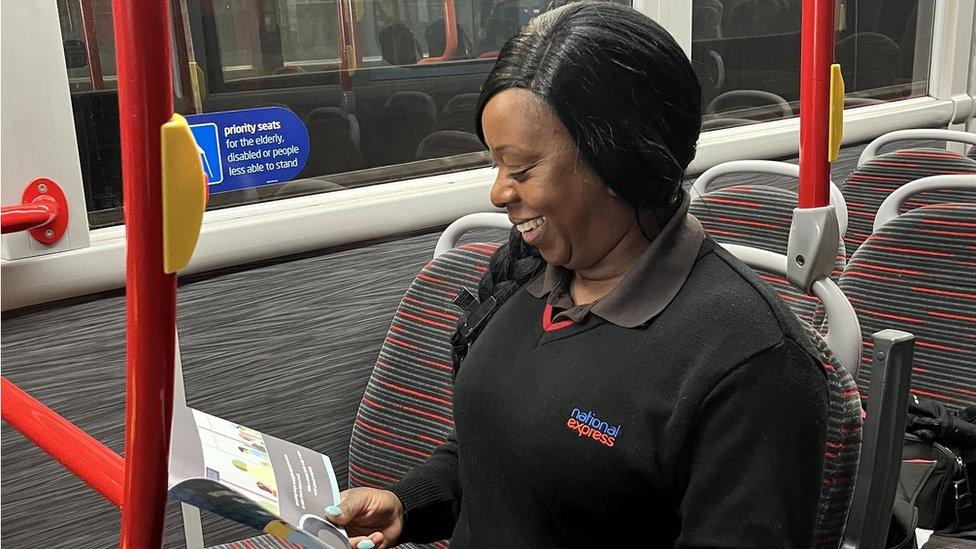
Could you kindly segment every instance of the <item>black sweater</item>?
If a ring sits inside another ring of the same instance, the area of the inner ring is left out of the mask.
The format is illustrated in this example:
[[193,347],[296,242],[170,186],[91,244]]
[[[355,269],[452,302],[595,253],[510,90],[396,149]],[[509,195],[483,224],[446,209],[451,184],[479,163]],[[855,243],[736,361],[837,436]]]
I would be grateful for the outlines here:
[[822,476],[827,408],[827,380],[805,331],[776,295],[747,268],[707,238],[685,283],[667,308],[643,326],[623,329],[593,314],[580,323],[545,332],[541,319],[547,302],[521,289],[500,308],[471,349],[457,378],[454,398],[455,434],[425,462],[392,487],[407,511],[403,541],[430,541],[451,537],[453,547],[598,547],[614,541],[629,547],[810,547]]

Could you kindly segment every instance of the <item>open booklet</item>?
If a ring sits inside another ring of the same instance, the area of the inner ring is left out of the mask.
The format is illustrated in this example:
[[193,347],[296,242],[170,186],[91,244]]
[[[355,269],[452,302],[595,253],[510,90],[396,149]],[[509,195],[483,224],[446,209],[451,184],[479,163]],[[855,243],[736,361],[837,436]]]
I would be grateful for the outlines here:
[[184,406],[174,405],[169,473],[169,498],[186,503],[310,549],[348,549],[348,539],[344,532],[321,518],[325,508],[339,501],[338,484],[329,458],[306,448]]

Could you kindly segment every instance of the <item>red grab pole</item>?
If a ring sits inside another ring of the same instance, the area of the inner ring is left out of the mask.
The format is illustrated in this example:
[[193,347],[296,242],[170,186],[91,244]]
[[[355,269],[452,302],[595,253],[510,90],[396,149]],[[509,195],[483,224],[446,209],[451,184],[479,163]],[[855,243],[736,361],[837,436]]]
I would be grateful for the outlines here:
[[120,456],[74,425],[30,396],[6,378],[0,378],[0,398],[3,402],[2,418],[86,483],[118,507],[122,507],[123,481],[123,461]]
[[118,73],[124,209],[127,242],[126,275],[127,323],[125,461],[125,476],[120,545],[123,549],[158,549],[161,542],[166,497],[174,366],[176,277],[164,273],[162,244],[161,128],[173,115],[173,98],[169,0],[113,0],[114,27]]
[[800,118],[800,153],[799,208],[825,207],[829,202],[830,167],[828,157],[828,150],[830,83],[830,66],[833,62],[834,28],[834,0],[803,0],[802,5]]

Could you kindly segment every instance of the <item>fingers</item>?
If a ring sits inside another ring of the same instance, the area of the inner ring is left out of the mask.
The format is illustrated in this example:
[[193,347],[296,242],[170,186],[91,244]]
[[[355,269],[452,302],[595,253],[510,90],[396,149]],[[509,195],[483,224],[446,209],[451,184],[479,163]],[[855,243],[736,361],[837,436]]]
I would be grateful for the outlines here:
[[367,536],[359,536],[350,538],[350,549],[387,549],[387,545],[381,532],[375,532]]
[[352,489],[344,492],[340,495],[340,503],[337,505],[330,506],[325,509],[325,518],[331,522],[338,525],[344,526],[346,525],[364,511],[367,504],[367,499],[363,490]]

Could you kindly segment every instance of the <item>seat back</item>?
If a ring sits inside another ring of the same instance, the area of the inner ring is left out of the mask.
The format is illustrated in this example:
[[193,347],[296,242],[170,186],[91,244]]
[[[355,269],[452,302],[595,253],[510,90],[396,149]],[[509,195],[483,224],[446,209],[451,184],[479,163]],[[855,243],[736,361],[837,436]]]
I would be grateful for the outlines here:
[[[759,185],[737,185],[710,192],[692,201],[689,211],[700,220],[707,234],[720,243],[737,244],[756,247],[782,255],[786,255],[792,216],[792,211],[796,204],[796,192]],[[818,303],[817,298],[794,287],[785,277],[758,270],[759,276],[774,288],[781,298],[801,320],[812,324]]]
[[[882,202],[896,189],[911,181],[925,177],[943,174],[976,174],[976,161],[945,150],[935,149],[906,149],[876,156],[865,161],[852,172],[841,188],[850,210],[849,228],[844,238],[847,252],[849,256],[871,235],[875,216]],[[973,200],[973,193],[966,191],[941,191],[922,194],[905,205],[909,208],[927,204]]]
[[453,427],[452,400],[452,354],[451,336],[457,325],[459,309],[451,302],[463,287],[477,294],[477,287],[491,257],[498,250],[498,244],[461,245],[439,255],[422,269],[405,294],[396,312],[369,381],[353,427],[349,451],[349,486],[385,487],[402,478],[411,468],[424,462],[434,449],[444,442]]
[[692,20],[693,24],[692,33],[693,39],[712,39],[721,37],[721,11],[711,6],[694,6]]
[[[794,186],[799,173],[798,166],[779,162],[757,161],[736,161],[717,166],[706,171],[696,181],[692,192],[693,198],[689,211],[701,221],[707,234],[720,243],[750,246],[782,255],[787,254],[793,211],[797,204],[797,193],[793,190],[754,183],[736,184],[713,191],[714,181],[720,176],[749,174],[749,179],[754,179],[756,173],[788,177],[787,182]],[[816,297],[796,288],[783,276],[760,270],[758,275],[771,285],[802,321],[819,326],[822,322],[815,313],[819,303]],[[832,200],[837,211],[840,235],[847,228],[846,206],[838,190],[832,187]],[[845,256],[842,243],[840,243],[835,271],[837,277],[843,269]]]
[[[854,493],[862,436],[862,419],[860,398],[855,379],[860,347],[856,334],[860,331],[854,310],[836,285],[827,278],[814,282],[814,292],[823,304],[831,331],[824,336],[809,323],[804,323],[824,368],[827,380],[829,406],[828,410],[824,470],[814,536],[814,547],[826,549],[837,549],[843,533]],[[787,256],[748,246],[722,244],[727,250],[759,273],[770,273],[786,279]]]
[[862,32],[847,37],[836,43],[835,56],[842,69],[846,90],[852,92],[886,87],[895,84],[895,73],[899,50],[898,45],[890,38],[883,34],[871,32]]
[[747,0],[732,7],[729,15],[723,22],[723,36],[732,37],[758,36],[784,33],[799,30],[801,12],[798,5],[794,5],[786,0]]
[[714,98],[707,106],[705,110],[705,117],[712,118],[716,115],[721,115],[726,118],[731,117],[743,118],[753,120],[771,120],[791,118],[793,114],[792,109],[787,101],[778,95],[770,92],[759,90],[744,89],[726,91]]
[[822,336],[812,326],[807,325],[810,336],[813,340],[826,373],[829,395],[824,472],[814,536],[814,547],[825,549],[836,549],[842,537],[853,498],[861,448],[862,434],[862,408],[856,383],[852,375],[837,359]]
[[319,107],[311,111],[306,118],[306,124],[309,133],[310,151],[306,165],[298,178],[305,178],[354,171],[364,167],[359,140],[359,126],[355,116],[344,112],[339,107]]
[[401,163],[413,161],[418,147],[422,139],[431,133],[436,117],[436,108],[433,98],[426,93],[415,91],[399,91],[390,96],[384,105],[384,120],[391,135],[384,152],[387,156],[386,160],[390,163]]
[[417,147],[416,160],[423,160],[483,151],[487,150],[475,134],[466,132],[446,130],[441,130],[432,133],[424,138]]
[[380,45],[383,60],[392,65],[411,65],[417,63],[421,56],[419,43],[416,39],[413,30],[403,22],[397,22],[379,31],[377,35],[377,41]]
[[952,409],[976,404],[976,390],[973,386],[976,361],[976,248],[976,202],[934,204],[912,210],[892,220],[864,241],[851,258],[840,280],[840,287],[853,303],[860,319],[864,354],[859,384],[863,387],[870,372],[870,335],[885,328],[897,328],[916,336],[912,390],[916,394],[937,400]]
[[435,126],[435,130],[449,130],[466,132],[474,134],[475,130],[475,123],[479,94],[475,93],[465,93],[454,96],[445,103]]

